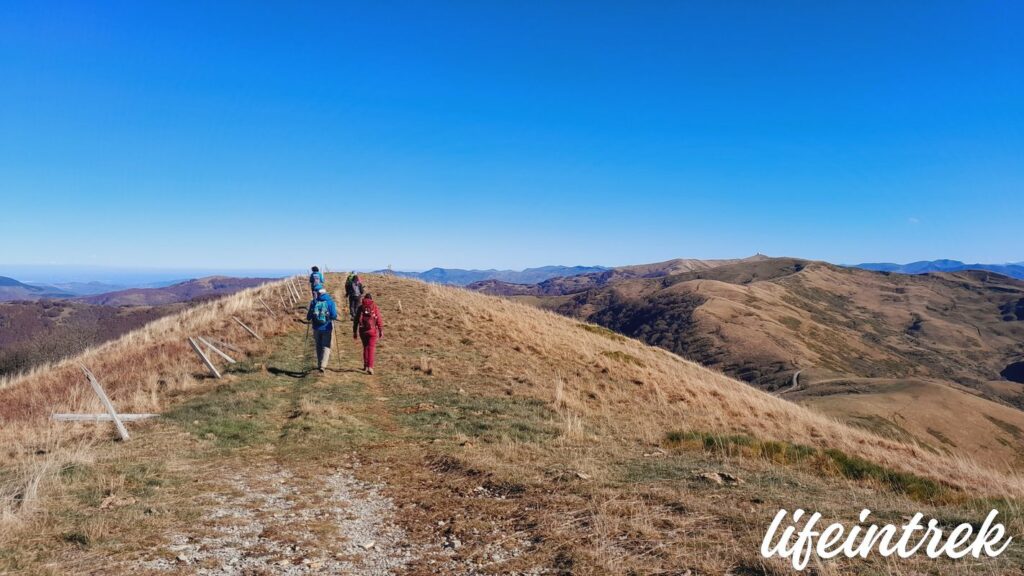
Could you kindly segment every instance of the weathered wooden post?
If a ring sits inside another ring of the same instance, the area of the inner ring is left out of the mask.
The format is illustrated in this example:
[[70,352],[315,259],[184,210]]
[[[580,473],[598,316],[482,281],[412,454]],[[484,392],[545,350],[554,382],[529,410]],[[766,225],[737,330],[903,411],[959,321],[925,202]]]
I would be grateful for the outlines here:
[[236,317],[233,316],[232,319],[245,330],[254,337],[258,340],[262,340],[262,337],[260,336]]
[[103,389],[90,370],[83,365],[79,365],[88,379],[93,389],[106,409],[110,417],[113,421],[122,440],[129,441],[130,437],[124,425],[110,400]]
[[265,309],[273,315],[276,316],[276,314],[263,299],[262,297],[258,296],[257,297],[258,301],[263,305]]
[[51,414],[51,419],[55,421],[70,422],[113,422],[122,441],[129,441],[130,437],[123,422],[142,420],[155,417],[159,414],[119,414],[116,410],[100,384],[90,370],[83,365],[79,365],[87,378],[94,392],[100,400],[107,412],[103,414],[63,414],[57,413]]
[[223,348],[240,354],[243,353],[240,349],[227,342],[218,339],[210,338],[210,342],[212,342]]
[[222,376],[207,356],[198,345],[193,338],[189,337],[188,341],[192,347],[215,377],[219,379],[223,377]]
[[207,347],[228,362],[232,364],[237,362],[232,358],[220,350],[208,341],[202,337],[197,337],[199,341],[206,345]]

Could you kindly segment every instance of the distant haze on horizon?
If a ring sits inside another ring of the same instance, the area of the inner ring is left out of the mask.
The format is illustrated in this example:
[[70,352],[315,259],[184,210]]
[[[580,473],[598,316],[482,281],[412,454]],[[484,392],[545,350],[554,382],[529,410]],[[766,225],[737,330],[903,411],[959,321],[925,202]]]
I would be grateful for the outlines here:
[[[23,282],[32,283],[98,282],[128,285],[190,279],[218,275],[240,277],[280,277],[307,273],[310,266],[267,268],[234,268],[226,267],[204,268],[156,268],[121,266],[115,267],[46,264],[36,265],[0,264],[0,276],[10,277]],[[537,264],[518,268],[496,264],[474,267],[437,265],[418,269],[393,267],[396,272],[423,272],[432,268],[482,270],[520,270],[550,266],[597,266],[609,268],[632,265],[647,264],[674,259],[670,258],[661,260],[642,260],[634,262],[616,263],[597,262]],[[345,272],[351,270],[366,272],[386,269],[386,265],[364,266],[333,266],[329,263],[319,262],[318,266],[327,268],[332,272]],[[965,262],[965,264],[1024,264],[1024,260],[1001,262]],[[874,263],[892,263],[876,260],[868,262],[830,262],[845,266]],[[893,264],[908,264],[924,260],[915,260],[908,262],[896,262]],[[768,255],[772,257],[800,257],[791,255]],[[693,259],[684,254],[675,258]],[[748,255],[732,257],[737,259],[752,256]]]
[[336,262],[355,269],[523,268],[554,264],[611,266],[687,258],[736,258],[759,252],[847,264],[952,259],[974,264],[1024,260],[1020,213],[1024,199],[1024,34],[1024,3],[996,1],[883,4],[852,2],[758,4],[726,0],[712,3],[469,3],[409,5],[347,2],[287,7],[146,2],[112,6],[13,2],[0,20],[0,54],[6,86],[0,93],[0,262],[16,265],[49,262],[188,270],[273,270]]

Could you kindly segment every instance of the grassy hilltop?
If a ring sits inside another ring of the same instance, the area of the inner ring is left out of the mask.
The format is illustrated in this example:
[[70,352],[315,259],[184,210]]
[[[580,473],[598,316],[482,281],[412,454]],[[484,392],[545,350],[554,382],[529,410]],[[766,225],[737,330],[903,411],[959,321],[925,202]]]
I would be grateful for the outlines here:
[[[604,573],[786,574],[785,564],[761,560],[757,547],[777,509],[803,507],[849,523],[864,506],[891,523],[920,510],[949,524],[980,520],[995,506],[1015,538],[1024,526],[1019,510],[1024,481],[1009,473],[852,428],[666,352],[588,324],[504,299],[399,278],[370,276],[366,278],[387,322],[376,377],[361,374],[358,347],[343,324],[327,375],[305,373],[311,363],[302,307],[287,303],[281,282],[265,285],[163,319],[81,356],[123,412],[162,412],[159,420],[130,424],[132,442],[113,443],[109,425],[51,424],[46,418],[53,411],[100,412],[73,362],[49,367],[0,386],[0,573],[208,574],[434,573]],[[924,558],[812,564],[816,573],[1020,573],[1024,558],[1015,544],[1000,559],[947,563]],[[229,341],[242,352],[223,380],[208,378],[184,339],[198,333]],[[265,338],[258,342],[233,324],[236,314]],[[326,283],[337,293],[343,278],[332,273]]]

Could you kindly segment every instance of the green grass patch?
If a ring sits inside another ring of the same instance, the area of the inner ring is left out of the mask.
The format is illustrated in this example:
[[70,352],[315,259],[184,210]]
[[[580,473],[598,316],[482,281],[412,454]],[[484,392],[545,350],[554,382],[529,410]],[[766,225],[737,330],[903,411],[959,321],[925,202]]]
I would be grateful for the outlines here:
[[402,399],[397,407],[399,421],[411,430],[414,436],[427,439],[448,438],[460,434],[486,442],[495,442],[508,438],[518,442],[539,443],[553,439],[560,433],[555,423],[557,415],[545,402],[536,399],[499,397],[469,396],[454,394],[424,396]]
[[874,463],[863,458],[834,449],[822,449],[781,441],[757,439],[746,435],[717,435],[701,432],[670,431],[665,438],[665,446],[674,449],[700,449],[708,453],[729,457],[750,458],[760,458],[777,464],[802,467],[851,480],[876,484],[892,492],[905,495],[918,501],[930,503],[943,503],[953,499],[954,493],[951,488],[933,480],[910,473],[897,471]]
[[586,331],[595,334],[617,341],[623,342],[628,340],[627,338],[607,328],[601,326],[589,324],[580,323],[576,325]]
[[262,387],[245,386],[240,383],[232,386],[224,386],[196,398],[164,414],[165,419],[178,423],[195,436],[214,440],[220,448],[233,448],[266,442],[274,428],[269,420],[270,411],[280,409],[283,399]]
[[604,351],[600,353],[604,356],[623,363],[641,367],[645,366],[642,360],[628,353],[620,351]]

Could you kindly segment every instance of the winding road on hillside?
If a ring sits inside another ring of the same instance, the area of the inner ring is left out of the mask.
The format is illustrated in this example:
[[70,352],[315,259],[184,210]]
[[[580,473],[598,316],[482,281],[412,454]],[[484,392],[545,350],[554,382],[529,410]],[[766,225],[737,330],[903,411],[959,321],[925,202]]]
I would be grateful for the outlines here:
[[780,396],[787,393],[791,392],[797,389],[799,384],[799,376],[802,370],[798,370],[793,374],[790,388],[777,392],[776,395]]

